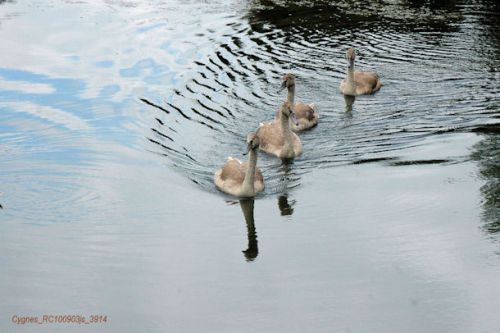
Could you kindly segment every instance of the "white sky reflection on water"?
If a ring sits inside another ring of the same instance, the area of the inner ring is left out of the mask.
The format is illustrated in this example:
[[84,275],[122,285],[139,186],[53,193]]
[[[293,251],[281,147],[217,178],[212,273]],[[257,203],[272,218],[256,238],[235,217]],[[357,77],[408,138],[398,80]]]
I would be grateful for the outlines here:
[[17,112],[26,113],[41,118],[50,122],[57,125],[61,125],[65,127],[69,130],[86,130],[90,128],[86,122],[73,114],[47,106],[43,106],[28,102],[0,102],[0,108],[8,108]]

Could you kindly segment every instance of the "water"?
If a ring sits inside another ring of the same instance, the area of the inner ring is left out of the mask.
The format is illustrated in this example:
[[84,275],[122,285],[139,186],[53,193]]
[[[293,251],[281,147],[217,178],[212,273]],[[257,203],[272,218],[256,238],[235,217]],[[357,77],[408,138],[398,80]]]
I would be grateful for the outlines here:
[[[176,1],[0,1],[0,206],[0,330],[8,332],[73,331],[150,332],[496,332],[500,326],[499,243],[499,46],[498,3],[491,1],[437,3],[415,1],[380,4],[346,1],[336,3],[216,1]],[[318,127],[300,135],[305,153],[288,165],[262,153],[259,158],[267,189],[254,200],[241,202],[218,192],[212,184],[213,173],[228,156],[243,158],[246,134],[273,116],[285,96],[278,91],[281,76],[288,71],[297,75],[297,100],[316,103],[321,118]],[[357,49],[356,67],[379,72],[384,85],[376,95],[345,99],[337,89],[347,67],[343,55],[348,45]],[[108,322],[95,324],[14,324],[12,316],[41,316],[47,314],[108,315]]]

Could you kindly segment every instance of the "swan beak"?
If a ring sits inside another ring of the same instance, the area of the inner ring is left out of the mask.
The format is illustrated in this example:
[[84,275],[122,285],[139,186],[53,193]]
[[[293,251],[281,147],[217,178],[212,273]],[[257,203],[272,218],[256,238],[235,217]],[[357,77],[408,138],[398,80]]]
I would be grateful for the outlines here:
[[286,88],[286,81],[284,81],[286,80],[282,81],[282,83],[278,91],[279,92],[280,92]]

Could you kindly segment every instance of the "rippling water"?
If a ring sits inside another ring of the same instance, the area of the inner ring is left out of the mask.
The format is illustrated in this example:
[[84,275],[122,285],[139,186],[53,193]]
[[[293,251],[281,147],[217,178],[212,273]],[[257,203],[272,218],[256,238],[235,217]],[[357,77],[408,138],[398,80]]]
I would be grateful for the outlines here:
[[[422,145],[426,137],[456,131],[467,131],[496,122],[498,89],[495,52],[497,45],[482,44],[480,35],[473,39],[462,37],[474,34],[489,34],[479,26],[477,17],[467,12],[475,8],[461,7],[439,11],[439,15],[419,16],[419,9],[408,9],[403,21],[400,12],[393,14],[399,18],[387,17],[367,19],[359,14],[376,9],[367,8],[356,12],[342,12],[341,6],[291,7],[270,7],[254,5],[245,16],[217,15],[200,26],[202,32],[193,31],[190,40],[198,38],[210,41],[208,50],[199,54],[183,75],[183,82],[175,86],[173,91],[162,95],[163,102],[156,96],[147,96],[142,100],[156,112],[157,121],[147,139],[161,147],[154,150],[169,155],[180,171],[207,190],[213,189],[211,178],[213,170],[227,154],[241,154],[246,133],[255,129],[259,121],[271,120],[284,96],[277,92],[280,77],[286,72],[292,72],[298,76],[298,98],[318,104],[322,125],[302,136],[305,152],[292,169],[286,171],[273,159],[264,158],[262,162],[269,183],[267,194],[279,192],[288,185],[282,184],[283,174],[290,174],[294,185],[303,174],[313,169],[333,167],[337,165],[386,160],[390,164],[406,163],[398,154],[401,149]],[[385,85],[382,94],[360,97],[355,101],[345,101],[338,91],[338,84],[345,74],[344,51],[349,44],[360,51],[358,66],[364,69],[373,69],[379,72]],[[203,145],[198,144],[191,136],[194,126]],[[443,163],[454,162],[443,157]]]
[[[236,323],[255,324],[257,331],[311,331],[293,321],[300,313],[314,323],[312,331],[436,331],[491,331],[500,324],[491,309],[500,306],[497,285],[500,222],[499,63],[499,5],[495,1],[451,2],[399,1],[384,3],[308,1],[0,1],[0,221],[1,263],[5,271],[0,290],[7,301],[0,308],[10,318],[1,317],[0,328],[18,329],[8,321],[16,311],[61,311],[68,302],[75,311],[101,311],[138,317],[137,323],[115,322],[105,330],[196,331],[189,315],[200,315],[208,331],[235,331],[235,326],[218,324],[224,313],[231,312]],[[236,202],[215,190],[212,177],[228,156],[244,158],[245,138],[261,122],[271,120],[286,94],[278,91],[281,76],[289,71],[297,76],[296,100],[316,103],[321,122],[314,129],[300,134],[305,152],[290,165],[261,153],[258,158],[267,186],[255,201]],[[357,49],[356,68],[378,72],[384,85],[377,94],[346,99],[338,90],[346,71],[345,50],[349,46]],[[151,305],[146,311],[137,304],[124,310],[119,299],[94,306],[98,300],[115,295],[133,283],[123,276],[139,281],[128,296]],[[71,290],[70,278],[79,287],[46,306],[40,301],[57,290],[57,284]],[[244,247],[244,263],[252,266],[235,264],[227,248]],[[211,316],[202,310],[215,298],[220,297]],[[95,286],[101,293],[83,297],[81,291]],[[411,300],[409,308],[399,309],[400,296]],[[239,304],[239,295],[249,299],[249,310]],[[75,256],[80,269],[68,268]],[[382,317],[393,324],[373,324]],[[273,316],[288,323],[275,326]],[[59,259],[51,258],[52,253],[67,253]],[[71,300],[75,295],[83,300],[80,305]],[[454,292],[470,287],[465,296]],[[387,290],[385,279],[397,287]],[[357,324],[357,313],[367,325]],[[209,287],[198,275],[207,275]]]

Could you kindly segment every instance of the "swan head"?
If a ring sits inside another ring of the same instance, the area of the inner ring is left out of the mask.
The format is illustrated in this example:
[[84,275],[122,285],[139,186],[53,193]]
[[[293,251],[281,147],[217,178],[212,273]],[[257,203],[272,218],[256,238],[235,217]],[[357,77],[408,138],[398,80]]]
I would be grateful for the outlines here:
[[295,85],[295,77],[293,74],[289,73],[286,73],[282,78],[281,90],[292,87]]
[[257,134],[257,133],[252,132],[247,135],[247,153],[252,150],[253,151],[257,150],[259,148],[260,142],[259,138]]
[[295,125],[297,125],[299,124],[294,112],[292,103],[291,103],[287,101],[283,103],[280,110],[282,116],[287,117],[285,118],[290,118]]
[[351,69],[354,67],[355,54],[355,50],[352,48],[348,48],[345,56],[348,62],[348,68]]

